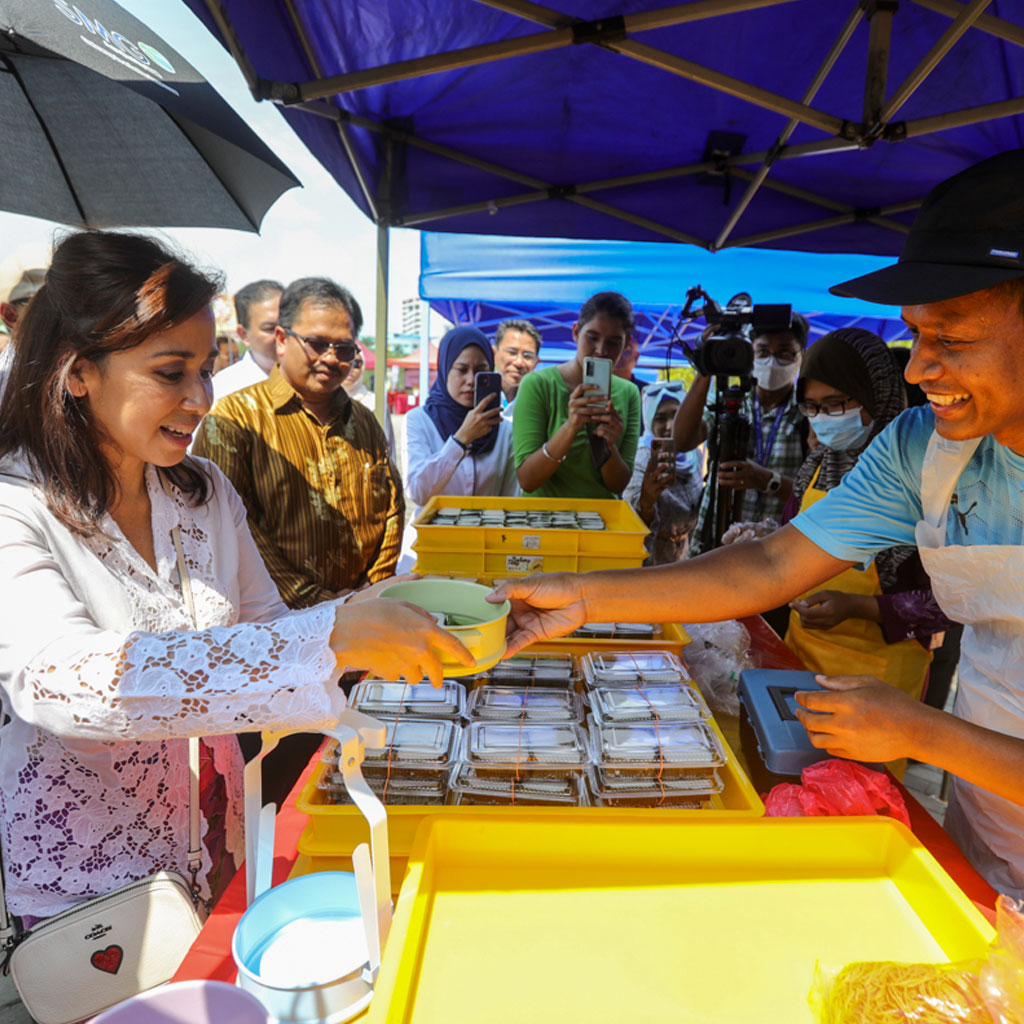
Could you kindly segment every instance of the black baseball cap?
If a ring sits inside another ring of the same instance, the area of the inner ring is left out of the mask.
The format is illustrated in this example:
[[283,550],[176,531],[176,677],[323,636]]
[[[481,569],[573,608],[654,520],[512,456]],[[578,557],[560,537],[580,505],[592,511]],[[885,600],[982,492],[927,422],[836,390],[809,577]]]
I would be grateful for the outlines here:
[[914,221],[898,263],[829,288],[832,294],[892,305],[915,305],[937,302],[975,292],[1024,275],[1024,149],[1015,149],[993,156],[970,167],[932,188]]

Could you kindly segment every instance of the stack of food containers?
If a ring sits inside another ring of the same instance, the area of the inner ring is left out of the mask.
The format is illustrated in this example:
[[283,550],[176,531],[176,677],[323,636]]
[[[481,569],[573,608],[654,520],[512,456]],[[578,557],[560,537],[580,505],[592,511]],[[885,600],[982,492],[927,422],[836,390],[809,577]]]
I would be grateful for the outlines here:
[[702,808],[724,787],[716,769],[726,765],[726,753],[707,723],[711,715],[699,693],[687,683],[686,669],[668,652],[647,651],[615,654],[587,654],[582,660],[591,711],[588,721],[592,766],[587,775],[595,806]]
[[[382,748],[367,748],[364,755],[363,774],[369,785],[386,804],[435,805],[445,804],[450,776],[461,741],[462,728],[460,721],[465,711],[466,691],[461,684],[448,680],[437,690],[430,683],[408,684],[368,678],[354,688],[349,701],[354,708],[385,722],[385,739]],[[329,767],[320,775],[318,785],[329,803],[349,802],[337,764],[337,744],[330,744],[322,755]]]
[[[384,721],[387,730],[383,747],[366,750],[363,771],[370,786],[389,805],[568,806],[658,807],[696,809],[708,806],[724,786],[717,770],[726,764],[726,752],[709,724],[710,713],[677,657],[666,651],[590,652],[577,662],[570,654],[520,655],[500,663],[486,673],[469,681],[470,693],[462,683],[448,680],[437,690],[427,682],[412,685],[369,679],[356,686],[349,700],[356,709]],[[316,781],[325,803],[348,802],[332,744],[323,757],[329,763]]]

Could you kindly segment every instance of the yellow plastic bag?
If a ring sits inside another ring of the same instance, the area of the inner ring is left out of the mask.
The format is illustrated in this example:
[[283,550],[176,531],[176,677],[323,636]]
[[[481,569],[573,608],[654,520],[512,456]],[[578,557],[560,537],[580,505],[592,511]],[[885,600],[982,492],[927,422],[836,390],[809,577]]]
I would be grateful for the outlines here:
[[820,1024],[997,1024],[1024,1024],[1024,906],[1002,895],[997,902],[997,936],[986,958],[949,964],[911,964],[885,961],[852,963],[833,973],[819,965],[809,999]]

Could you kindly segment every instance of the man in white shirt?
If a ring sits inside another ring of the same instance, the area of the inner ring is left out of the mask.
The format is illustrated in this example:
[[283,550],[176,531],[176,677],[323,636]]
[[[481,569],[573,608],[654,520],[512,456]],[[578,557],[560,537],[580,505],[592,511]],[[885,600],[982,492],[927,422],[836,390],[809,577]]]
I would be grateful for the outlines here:
[[525,319],[510,319],[500,323],[495,334],[494,351],[495,369],[502,375],[503,418],[512,422],[515,398],[523,377],[537,367],[542,338],[535,326]]
[[261,280],[246,285],[234,295],[238,337],[248,347],[242,359],[216,374],[213,380],[213,392],[214,400],[266,379],[277,362],[275,332],[278,321],[280,298],[285,288],[279,281]]

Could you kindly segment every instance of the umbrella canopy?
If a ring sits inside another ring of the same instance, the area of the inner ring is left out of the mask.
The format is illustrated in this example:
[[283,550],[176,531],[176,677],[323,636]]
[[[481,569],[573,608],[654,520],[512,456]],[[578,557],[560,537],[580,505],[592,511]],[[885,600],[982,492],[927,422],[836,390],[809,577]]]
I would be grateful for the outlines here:
[[486,234],[687,241],[709,249],[746,246],[891,255],[899,253],[913,214],[932,185],[986,156],[1024,144],[1024,27],[1020,0],[700,0],[670,4],[653,0],[185,0],[234,53],[256,95],[282,103],[288,120],[327,169],[377,223]]
[[80,226],[191,226],[256,230],[268,208],[283,192],[299,183],[286,167],[182,56],[112,0],[89,0],[80,4],[55,0],[0,0],[0,209]]

